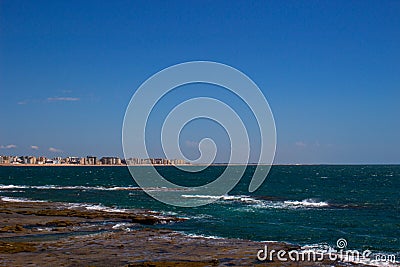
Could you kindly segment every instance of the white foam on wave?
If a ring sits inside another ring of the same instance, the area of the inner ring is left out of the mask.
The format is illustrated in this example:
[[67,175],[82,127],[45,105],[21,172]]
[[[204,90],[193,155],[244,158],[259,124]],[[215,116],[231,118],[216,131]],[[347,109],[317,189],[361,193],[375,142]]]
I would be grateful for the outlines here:
[[0,193],[6,192],[7,193],[23,193],[26,191],[22,190],[0,190]]
[[36,228],[36,230],[40,231],[44,231],[48,232],[53,230],[53,229],[49,227],[44,227],[46,228]]
[[115,186],[108,187],[102,186],[72,186],[50,185],[43,185],[39,186],[31,185],[0,185],[0,189],[28,189],[49,190],[95,190],[110,191],[137,190],[141,190],[141,188],[140,187],[128,186],[127,187]]
[[132,231],[132,228],[129,227],[135,226],[134,224],[130,223],[118,223],[113,226],[112,225],[112,229],[117,230],[122,230],[128,232]]
[[0,198],[2,201],[9,202],[13,202],[30,203],[46,202],[48,201],[40,200],[34,200],[26,198],[20,198],[10,197],[0,196]]
[[184,233],[184,235],[185,235],[192,238],[196,238],[209,239],[218,240],[225,239],[225,238],[217,236],[208,235],[198,234]]
[[150,191],[154,191],[167,192],[184,191],[192,191],[192,189],[190,188],[176,188],[160,187],[145,187],[147,188],[143,188],[143,190]]
[[330,207],[329,203],[327,202],[322,201],[322,202],[310,200],[311,199],[304,199],[306,200],[298,201],[293,200],[283,201],[263,201],[254,205],[254,208],[267,209],[321,209]]
[[312,199],[305,199],[300,201],[294,200],[280,201],[276,201],[257,199],[244,195],[224,195],[220,196],[210,195],[182,195],[183,198],[213,199],[223,202],[239,202],[247,204],[246,208],[250,207],[251,208],[274,209],[290,209],[309,208],[307,209],[314,208],[325,208],[330,206],[328,202],[323,201],[319,201]]
[[284,205],[285,204],[289,206],[306,207],[327,207],[330,205],[326,202],[322,201],[322,202],[314,200],[315,199],[305,199],[301,201],[284,201]]
[[194,198],[209,199],[218,199],[222,198],[222,196],[218,196],[204,195],[180,195],[184,198]]
[[125,209],[121,209],[108,207],[100,204],[96,204],[78,203],[67,203],[67,205],[69,209],[80,208],[84,208],[88,210],[102,211],[107,212],[113,212],[124,213],[128,211]]
[[[116,212],[123,213],[128,211],[126,209],[122,209],[107,207],[100,204],[96,204],[78,203],[62,203],[69,209],[84,208],[88,210],[95,210],[107,212]],[[20,198],[10,197],[0,196],[0,200],[7,202],[11,202],[32,203],[36,203],[47,202],[49,201],[39,200],[34,200],[26,198]]]
[[209,199],[217,199],[229,201],[237,201],[249,203],[257,203],[259,200],[254,199],[249,196],[241,195],[223,195],[219,196],[213,195],[180,195],[184,198],[190,198]]
[[154,187],[143,188],[134,186],[108,186],[110,187],[104,186],[85,186],[79,185],[73,186],[51,185],[0,185],[0,190],[21,189],[26,189],[49,190],[88,190],[111,191],[140,191],[144,190],[149,191],[161,191],[159,192],[168,191],[191,191],[191,189],[181,188]]

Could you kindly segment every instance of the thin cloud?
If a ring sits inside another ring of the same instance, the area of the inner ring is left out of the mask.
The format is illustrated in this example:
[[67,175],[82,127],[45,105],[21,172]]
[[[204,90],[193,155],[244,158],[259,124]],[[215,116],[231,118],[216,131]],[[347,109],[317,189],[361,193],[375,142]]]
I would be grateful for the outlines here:
[[31,98],[28,99],[24,99],[17,102],[18,105],[22,105],[33,104],[41,103],[46,100]]
[[54,148],[55,147],[51,147],[48,149],[50,152],[59,153],[64,152],[60,149]]
[[3,149],[12,149],[18,147],[14,144],[10,144],[5,146],[3,145],[1,145],[0,148]]
[[39,147],[34,145],[30,146],[30,148],[34,150],[39,150]]
[[81,98],[73,97],[50,97],[46,99],[48,100],[47,101],[51,102],[60,101],[79,101],[80,99]]
[[298,141],[294,144],[298,147],[306,147],[307,146],[306,143],[305,143],[301,141]]
[[18,105],[25,105],[33,103],[39,103],[54,102],[58,102],[62,101],[69,102],[79,101],[82,100],[78,97],[49,97],[45,99],[28,99],[22,100],[17,102]]

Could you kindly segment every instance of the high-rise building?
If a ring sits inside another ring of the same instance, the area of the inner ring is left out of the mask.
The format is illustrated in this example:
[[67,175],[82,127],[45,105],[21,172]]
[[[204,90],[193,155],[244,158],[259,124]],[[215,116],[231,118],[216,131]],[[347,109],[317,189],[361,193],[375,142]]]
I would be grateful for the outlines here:
[[87,156],[86,159],[86,164],[89,165],[96,165],[97,163],[97,157],[93,156]]

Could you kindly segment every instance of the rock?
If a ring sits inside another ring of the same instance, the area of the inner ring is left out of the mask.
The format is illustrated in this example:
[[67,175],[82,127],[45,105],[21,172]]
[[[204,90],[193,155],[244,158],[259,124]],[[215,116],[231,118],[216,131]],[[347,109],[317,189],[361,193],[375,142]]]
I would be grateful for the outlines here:
[[138,223],[146,225],[153,225],[159,222],[161,220],[157,218],[152,216],[131,216],[130,219],[131,219],[133,223]]
[[6,242],[0,241],[0,253],[12,253],[27,252],[31,252],[36,251],[36,249],[32,244],[24,242]]
[[17,225],[5,226],[1,228],[0,227],[0,232],[9,232],[13,233],[18,232],[22,232],[26,230],[22,225],[16,224]]
[[66,220],[55,220],[45,223],[45,226],[50,227],[65,227],[74,225],[74,223],[70,221]]

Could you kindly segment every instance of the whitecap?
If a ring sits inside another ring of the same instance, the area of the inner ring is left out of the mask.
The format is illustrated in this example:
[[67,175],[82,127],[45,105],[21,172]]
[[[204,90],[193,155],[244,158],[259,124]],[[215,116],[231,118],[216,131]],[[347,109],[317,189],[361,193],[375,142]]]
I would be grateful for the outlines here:
[[26,198],[20,198],[10,197],[0,196],[0,198],[2,201],[9,202],[13,202],[30,203],[35,203],[46,202],[48,201],[40,200],[34,200]]
[[209,239],[218,240],[225,239],[225,238],[217,236],[210,235],[196,234],[188,233],[184,233],[184,235],[185,235],[192,238],[198,238]]
[[88,210],[102,211],[107,212],[111,212],[124,213],[128,211],[125,209],[112,208],[104,206],[105,205],[97,204],[78,203],[69,203],[65,204],[67,205],[69,209],[80,208],[84,208]]
[[137,190],[141,190],[141,188],[140,187],[130,186],[112,186],[108,187],[102,186],[82,186],[78,185],[74,186],[50,185],[0,185],[0,189],[28,189],[49,190],[91,190],[110,191]]
[[327,207],[330,205],[326,202],[322,201],[320,202],[313,199],[305,199],[301,201],[284,201],[284,205],[285,204],[289,206],[306,207]]

